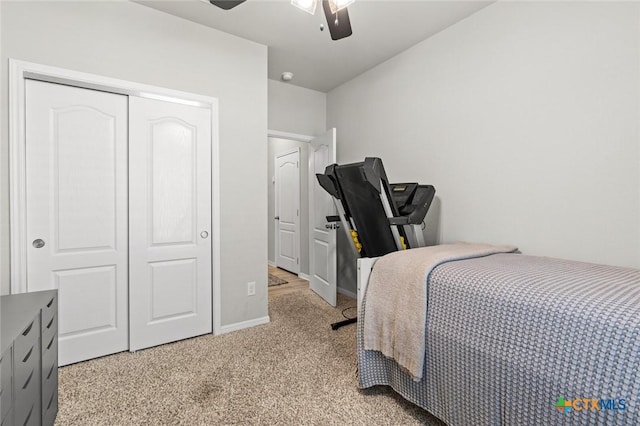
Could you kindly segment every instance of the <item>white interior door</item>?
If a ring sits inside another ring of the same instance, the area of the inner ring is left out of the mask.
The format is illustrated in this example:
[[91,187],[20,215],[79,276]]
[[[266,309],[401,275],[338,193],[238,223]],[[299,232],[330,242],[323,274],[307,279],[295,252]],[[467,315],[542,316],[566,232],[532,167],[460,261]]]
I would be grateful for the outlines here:
[[277,155],[275,161],[275,183],[276,245],[276,265],[281,268],[297,274],[299,270],[299,253],[300,237],[299,226],[300,220],[299,216],[300,208],[300,185],[299,166],[300,152],[297,150],[292,152]]
[[129,241],[130,245],[130,350],[135,350],[212,332],[211,209],[211,109],[131,96],[129,102],[130,118],[130,185]]
[[26,175],[28,252],[27,257],[27,291],[59,289],[59,364],[64,365],[128,349],[127,294],[128,266],[127,221],[127,96],[36,81],[26,80]]
[[336,215],[335,206],[330,195],[319,185],[316,177],[316,173],[324,173],[326,166],[336,162],[336,129],[334,128],[312,140],[309,147],[309,207],[310,245],[309,250],[310,288],[330,304],[335,307],[337,301],[336,254],[336,229],[327,229],[326,216]]

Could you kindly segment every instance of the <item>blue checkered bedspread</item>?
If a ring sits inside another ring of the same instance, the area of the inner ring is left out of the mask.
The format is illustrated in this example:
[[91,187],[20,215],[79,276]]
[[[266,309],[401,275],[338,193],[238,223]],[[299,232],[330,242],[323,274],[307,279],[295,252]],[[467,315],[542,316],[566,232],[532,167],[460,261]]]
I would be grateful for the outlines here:
[[361,389],[381,384],[390,386],[405,398],[430,412],[451,426],[508,425],[640,425],[640,270],[513,254],[498,254],[486,257],[445,263],[434,269],[428,281],[428,295],[425,362],[422,381],[416,382],[392,360],[375,351],[363,351],[363,320],[366,313],[366,294],[358,325],[358,378]]

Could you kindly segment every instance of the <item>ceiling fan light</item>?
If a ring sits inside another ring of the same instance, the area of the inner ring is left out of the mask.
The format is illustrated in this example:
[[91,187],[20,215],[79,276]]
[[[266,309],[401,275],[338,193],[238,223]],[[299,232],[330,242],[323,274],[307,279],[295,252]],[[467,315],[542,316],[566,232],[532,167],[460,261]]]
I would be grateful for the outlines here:
[[316,11],[317,4],[316,0],[291,0],[291,4],[313,15],[315,14],[315,9]]
[[334,14],[350,5],[350,4],[354,3],[355,0],[328,0],[331,11]]

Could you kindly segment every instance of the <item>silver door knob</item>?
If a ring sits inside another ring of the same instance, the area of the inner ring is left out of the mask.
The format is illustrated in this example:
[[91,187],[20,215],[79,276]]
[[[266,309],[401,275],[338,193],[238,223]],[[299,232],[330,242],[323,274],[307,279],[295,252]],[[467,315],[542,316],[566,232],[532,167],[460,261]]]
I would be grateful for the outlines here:
[[40,239],[37,239],[32,242],[33,247],[38,248],[38,249],[44,247],[45,245],[45,244],[44,240]]
[[207,231],[202,231],[200,234],[200,236],[204,239],[206,239],[208,236],[209,235]]

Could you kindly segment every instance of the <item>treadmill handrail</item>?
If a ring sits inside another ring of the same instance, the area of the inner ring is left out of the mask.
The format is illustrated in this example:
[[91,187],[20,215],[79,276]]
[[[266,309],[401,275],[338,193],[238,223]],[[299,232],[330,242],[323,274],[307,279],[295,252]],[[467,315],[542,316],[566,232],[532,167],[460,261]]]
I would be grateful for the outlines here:
[[410,214],[406,215],[409,224],[421,224],[425,219],[436,193],[435,187],[431,185],[420,185],[417,190],[412,203],[416,207]]

